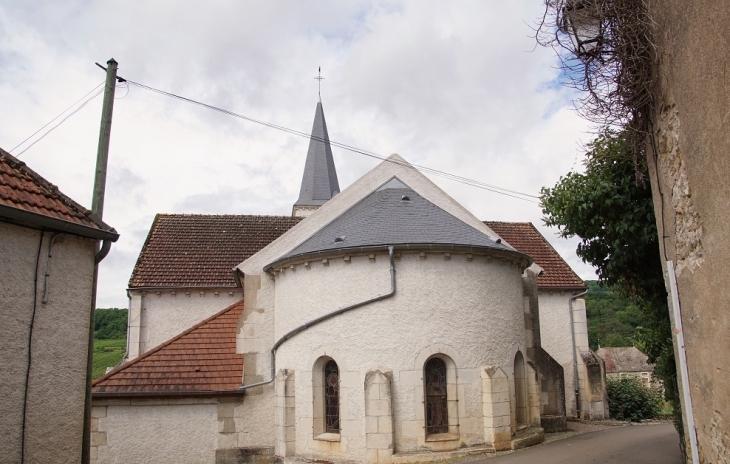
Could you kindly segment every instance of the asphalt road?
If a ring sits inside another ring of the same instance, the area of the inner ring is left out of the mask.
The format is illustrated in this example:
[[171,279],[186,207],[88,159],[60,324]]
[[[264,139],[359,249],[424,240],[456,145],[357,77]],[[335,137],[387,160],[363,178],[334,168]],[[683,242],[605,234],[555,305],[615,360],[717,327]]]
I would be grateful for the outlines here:
[[579,435],[563,440],[529,448],[505,455],[491,458],[467,461],[471,464],[611,464],[617,463],[626,464],[681,464],[679,438],[672,424],[653,424],[622,427]]

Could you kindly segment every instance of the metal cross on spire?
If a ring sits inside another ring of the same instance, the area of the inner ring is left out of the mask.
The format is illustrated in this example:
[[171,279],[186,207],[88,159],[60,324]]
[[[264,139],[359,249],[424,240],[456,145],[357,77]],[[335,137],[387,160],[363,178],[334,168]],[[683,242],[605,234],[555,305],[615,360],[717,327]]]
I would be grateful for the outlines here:
[[321,102],[321,81],[325,79],[325,78],[321,76],[321,65],[318,69],[318,76],[314,77],[314,79],[318,80],[318,94],[320,102]]

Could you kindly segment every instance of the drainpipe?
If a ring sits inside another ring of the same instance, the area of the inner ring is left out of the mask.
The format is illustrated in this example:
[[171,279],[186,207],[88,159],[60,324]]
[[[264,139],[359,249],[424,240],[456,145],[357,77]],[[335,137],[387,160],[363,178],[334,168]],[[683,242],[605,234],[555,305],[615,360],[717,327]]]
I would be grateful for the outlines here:
[[273,382],[275,377],[275,354],[277,349],[285,342],[297,334],[306,330],[311,327],[331,318],[366,305],[395,296],[396,286],[394,258],[394,246],[388,246],[390,263],[391,287],[390,292],[345,307],[316,318],[293,329],[281,337],[273,346],[270,352],[270,358],[271,368],[269,380],[247,385],[243,385],[237,390],[241,391],[268,384]]
[[580,389],[578,374],[577,349],[573,313],[573,301],[578,298],[587,294],[589,289],[587,289],[581,293],[572,296],[569,300],[569,311],[571,332],[573,360],[574,382],[574,391],[576,407],[576,414],[577,418],[581,419]]

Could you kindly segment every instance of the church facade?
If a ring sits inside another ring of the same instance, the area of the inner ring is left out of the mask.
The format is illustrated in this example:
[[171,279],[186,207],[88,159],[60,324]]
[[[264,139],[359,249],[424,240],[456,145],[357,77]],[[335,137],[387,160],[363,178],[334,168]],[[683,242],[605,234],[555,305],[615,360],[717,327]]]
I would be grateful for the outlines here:
[[300,195],[291,217],[158,215],[130,281],[130,316],[128,361],[94,383],[92,457],[100,462],[258,462],[269,459],[347,462],[423,462],[481,450],[500,450],[542,442],[543,431],[564,429],[566,416],[604,418],[602,363],[591,364],[581,294],[584,284],[529,223],[483,223],[396,154],[392,156],[340,193],[321,103],[317,109]]

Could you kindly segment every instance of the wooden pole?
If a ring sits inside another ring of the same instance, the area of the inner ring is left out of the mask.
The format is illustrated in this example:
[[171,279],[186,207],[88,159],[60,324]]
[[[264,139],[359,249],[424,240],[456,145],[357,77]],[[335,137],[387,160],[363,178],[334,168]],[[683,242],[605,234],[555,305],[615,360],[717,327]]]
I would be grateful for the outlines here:
[[[114,99],[116,84],[118,63],[112,58],[107,62],[105,90],[100,128],[95,177],[92,200],[92,212],[98,220],[102,220],[104,201],[107,167]],[[98,263],[95,263],[93,278],[89,326],[89,333],[87,359],[86,390],[81,460],[83,464],[90,464],[91,438],[91,385],[93,377],[94,330],[98,273]],[[99,251],[98,243],[95,251]]]

